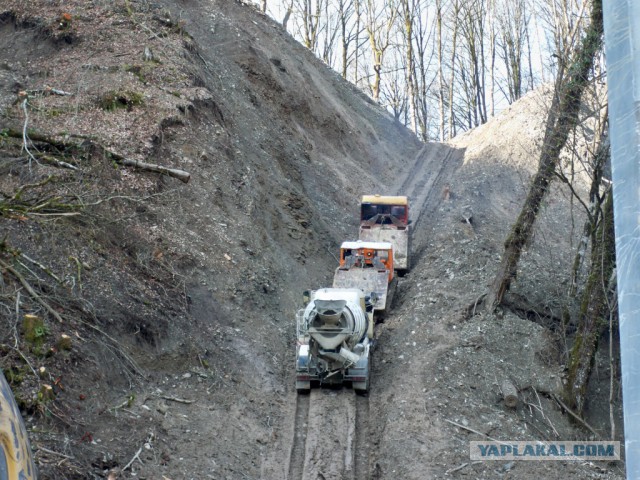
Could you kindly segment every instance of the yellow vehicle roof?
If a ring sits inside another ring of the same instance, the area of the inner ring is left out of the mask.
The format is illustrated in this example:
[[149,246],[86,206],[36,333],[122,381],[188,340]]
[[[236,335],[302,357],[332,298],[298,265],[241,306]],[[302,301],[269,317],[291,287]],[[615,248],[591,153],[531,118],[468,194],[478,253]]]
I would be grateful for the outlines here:
[[408,205],[408,196],[386,196],[375,194],[377,195],[363,195],[361,203],[383,204],[390,205]]

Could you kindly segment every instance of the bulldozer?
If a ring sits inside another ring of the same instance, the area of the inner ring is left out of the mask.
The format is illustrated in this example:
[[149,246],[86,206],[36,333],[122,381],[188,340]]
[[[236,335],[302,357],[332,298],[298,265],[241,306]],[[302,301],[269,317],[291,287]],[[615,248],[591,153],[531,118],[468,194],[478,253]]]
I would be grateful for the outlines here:
[[394,267],[400,277],[410,270],[410,258],[411,242],[408,196],[385,196],[377,195],[364,195],[361,200],[360,211],[359,239],[364,241],[383,242],[392,243],[394,255]]

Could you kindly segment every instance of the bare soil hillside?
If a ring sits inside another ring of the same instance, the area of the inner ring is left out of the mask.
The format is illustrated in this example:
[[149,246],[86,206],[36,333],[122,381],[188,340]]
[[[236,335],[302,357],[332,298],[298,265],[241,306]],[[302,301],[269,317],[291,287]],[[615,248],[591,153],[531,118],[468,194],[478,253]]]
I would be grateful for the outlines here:
[[[563,381],[563,340],[547,328],[559,314],[578,216],[572,216],[568,193],[558,188],[549,200],[515,289],[540,308],[546,322],[509,311],[490,317],[473,311],[499,260],[502,242],[516,216],[534,167],[544,120],[544,96],[531,94],[486,126],[450,144],[423,144],[373,102],[322,64],[277,25],[248,5],[228,0],[4,1],[0,8],[0,292],[2,364],[24,412],[41,478],[251,479],[598,478],[624,478],[624,463],[552,462],[470,462],[469,440],[588,439],[592,434],[571,420],[555,400]],[[304,290],[329,285],[339,242],[357,238],[358,196],[369,193],[409,194],[414,210],[414,269],[401,281],[393,310],[377,328],[371,393],[358,397],[349,389],[319,389],[299,398],[294,389],[295,315]],[[509,409],[501,401],[500,383],[507,377],[521,390],[518,409]],[[607,439],[609,409],[597,403],[592,409],[598,434]],[[150,171],[141,162],[188,173],[189,182]],[[594,388],[608,389],[608,374],[603,366]],[[37,315],[45,324],[30,330],[24,315]],[[616,396],[618,432],[620,399]]]

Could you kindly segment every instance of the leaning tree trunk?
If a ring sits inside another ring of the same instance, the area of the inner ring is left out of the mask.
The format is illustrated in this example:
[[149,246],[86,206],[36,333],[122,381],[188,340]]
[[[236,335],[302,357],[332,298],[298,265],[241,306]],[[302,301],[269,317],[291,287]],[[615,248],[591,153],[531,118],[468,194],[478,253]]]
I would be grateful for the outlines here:
[[570,354],[568,366],[568,376],[564,394],[567,405],[574,410],[575,414],[582,415],[585,403],[586,391],[598,344],[598,340],[608,327],[608,320],[610,312],[609,294],[615,263],[615,238],[613,218],[613,199],[612,188],[607,193],[601,220],[598,226],[595,242],[592,248],[591,268],[582,299],[578,329]]
[[590,26],[568,69],[566,79],[556,86],[558,101],[557,114],[550,110],[545,138],[540,158],[539,168],[532,183],[524,205],[518,218],[505,242],[505,248],[499,269],[486,298],[486,309],[492,313],[502,302],[504,294],[508,291],[512,280],[516,277],[517,267],[522,250],[530,240],[536,218],[542,202],[546,194],[558,163],[560,154],[566,143],[569,134],[577,124],[579,108],[582,94],[589,81],[589,73],[592,68],[595,56],[601,50],[603,33],[602,0],[593,0]]

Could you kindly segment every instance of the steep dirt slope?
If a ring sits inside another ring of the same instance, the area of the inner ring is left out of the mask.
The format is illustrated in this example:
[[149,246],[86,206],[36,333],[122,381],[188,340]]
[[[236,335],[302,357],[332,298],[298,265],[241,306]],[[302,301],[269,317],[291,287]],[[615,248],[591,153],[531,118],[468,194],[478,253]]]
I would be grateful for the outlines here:
[[[533,310],[519,316],[507,310],[488,316],[477,306],[500,261],[502,243],[516,217],[527,190],[527,183],[536,168],[548,97],[544,92],[533,92],[485,125],[451,142],[450,148],[464,152],[462,162],[454,171],[434,185],[413,240],[418,264],[402,284],[393,314],[378,328],[378,347],[369,408],[372,433],[371,472],[381,478],[623,478],[623,464],[560,462],[473,462],[469,460],[469,441],[492,438],[501,440],[584,439],[593,437],[576,426],[553,398],[560,398],[564,374],[562,361],[567,339],[547,327],[557,325],[566,296],[566,280],[577,232],[571,225],[582,225],[580,210],[570,208],[570,194],[556,184],[542,210],[532,245],[526,251],[513,290],[533,305]],[[597,426],[600,438],[608,438],[609,405],[593,402],[588,422]],[[516,410],[505,407],[502,398],[501,384],[506,378],[518,386],[521,402]],[[608,366],[603,367],[594,383],[608,394]],[[621,426],[620,398],[614,395],[617,429]],[[471,215],[471,225],[464,220]]]
[[[55,141],[27,144],[41,164],[27,161],[21,136],[2,135],[0,190],[13,200],[14,210],[0,217],[3,241],[0,258],[22,274],[64,320],[60,324],[23,290],[16,275],[4,268],[1,297],[3,368],[11,368],[16,393],[28,413],[34,450],[43,478],[265,478],[439,478],[468,474],[480,478],[619,478],[619,464],[469,464],[468,441],[477,438],[451,422],[504,439],[586,438],[551,401],[562,375],[552,341],[541,326],[514,316],[463,318],[483,290],[499,258],[501,241],[517,211],[534,164],[541,116],[527,102],[456,145],[424,145],[252,7],[227,0],[91,2],[4,2],[0,35],[0,95],[3,127],[22,132],[28,111],[28,136],[44,135]],[[374,191],[409,194],[420,214],[414,236],[415,269],[401,281],[394,311],[377,329],[372,391],[368,397],[355,397],[349,389],[315,391],[301,402],[293,390],[294,316],[302,290],[329,284],[339,242],[356,236],[357,196]],[[189,171],[190,183],[122,166],[101,147],[127,158]],[[542,293],[561,276],[555,255],[537,255],[532,248],[533,270],[551,273],[533,277]],[[566,220],[551,214],[539,230],[558,253],[570,243]],[[500,404],[499,379],[512,375],[527,402],[514,412]],[[24,212],[17,201],[53,197],[82,209]],[[40,344],[26,342],[21,327],[24,313],[34,313],[47,320]],[[47,166],[41,152],[75,164],[79,171]],[[45,401],[36,396],[43,384],[53,384],[56,399]],[[62,332],[73,338],[70,352],[54,348]],[[527,142],[520,133],[522,121],[538,125]],[[24,196],[14,196],[18,183],[34,184]],[[471,206],[473,225],[460,221]],[[46,85],[73,95],[51,94]],[[514,163],[518,142],[527,143]],[[561,208],[562,196],[549,203]]]
[[[30,136],[45,135],[70,148],[39,141],[27,145],[34,154],[49,153],[77,166],[78,171],[49,167],[23,155],[21,138],[3,137],[3,190],[11,198],[18,183],[38,183],[53,175],[46,186],[32,189],[33,197],[64,193],[65,202],[91,204],[75,217],[12,215],[2,218],[5,254],[19,252],[39,263],[18,267],[28,280],[40,287],[65,321],[58,325],[27,295],[17,296],[18,280],[9,275],[3,291],[12,307],[2,313],[19,331],[24,312],[46,317],[46,339],[37,349],[21,341],[14,351],[12,327],[2,333],[7,353],[18,362],[14,376],[19,398],[45,428],[33,440],[44,478],[79,477],[125,467],[141,444],[150,448],[126,470],[158,468],[169,475],[201,477],[203,471],[251,471],[258,461],[276,422],[287,421],[280,410],[283,391],[289,388],[294,354],[291,321],[303,289],[326,285],[333,269],[335,248],[344,238],[353,238],[358,197],[362,192],[383,191],[392,174],[409,169],[420,147],[413,136],[251,7],[231,2],[173,3],[131,2],[67,2],[63,8],[46,2],[5,2],[1,36],[3,126],[21,131],[26,122]],[[189,171],[190,183],[116,166],[100,147],[125,157]],[[73,336],[72,352],[43,356],[63,332]],[[55,383],[56,399],[49,404],[34,397],[42,384]],[[207,447],[194,450],[195,459],[186,458],[182,446],[201,435]],[[17,352],[28,354],[32,368],[46,367],[44,378],[35,377]],[[251,426],[251,434],[235,439],[245,422]],[[28,92],[27,119],[19,91]],[[183,408],[195,426],[183,428]],[[170,399],[199,398],[194,405]],[[52,95],[48,86],[73,95]]]

